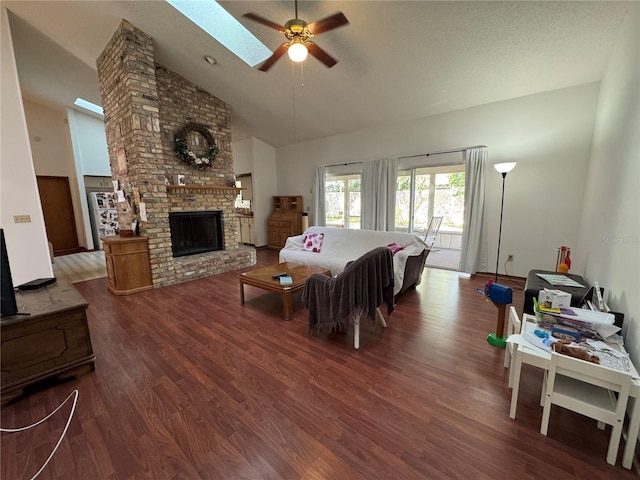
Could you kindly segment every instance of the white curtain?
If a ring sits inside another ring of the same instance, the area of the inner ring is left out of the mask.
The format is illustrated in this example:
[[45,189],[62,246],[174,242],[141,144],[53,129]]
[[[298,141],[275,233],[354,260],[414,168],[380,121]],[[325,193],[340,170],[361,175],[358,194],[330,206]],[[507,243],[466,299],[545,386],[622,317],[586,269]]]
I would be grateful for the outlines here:
[[326,226],[326,204],[325,187],[326,169],[323,165],[316,168],[315,173],[313,187],[313,221],[315,226]]
[[361,189],[361,229],[387,231],[393,231],[395,227],[395,206],[396,194],[397,158],[364,162],[363,167]]
[[487,271],[487,245],[486,232],[483,226],[484,221],[486,173],[488,158],[488,149],[483,147],[465,150],[465,190],[464,213],[464,229],[462,237],[462,243],[459,269],[464,272],[472,274],[478,271]]

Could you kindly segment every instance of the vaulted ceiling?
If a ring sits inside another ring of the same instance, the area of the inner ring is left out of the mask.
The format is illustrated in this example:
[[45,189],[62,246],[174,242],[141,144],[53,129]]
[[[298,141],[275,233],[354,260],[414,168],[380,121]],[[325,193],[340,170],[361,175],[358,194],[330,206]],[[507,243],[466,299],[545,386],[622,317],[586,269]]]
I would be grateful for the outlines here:
[[[153,37],[157,61],[195,83],[231,105],[234,141],[254,136],[276,147],[293,143],[416,118],[600,80],[628,6],[625,2],[546,2],[300,1],[299,17],[311,22],[342,10],[351,24],[316,37],[315,42],[340,62],[330,70],[310,56],[300,68],[284,57],[266,74],[248,66],[163,1],[3,1],[1,5],[12,11],[11,24],[20,80],[25,97],[45,103],[68,106],[79,96],[100,104],[95,61],[123,18]],[[273,51],[285,40],[277,31],[241,17],[250,11],[281,24],[294,17],[294,1],[220,1],[223,6]],[[212,66],[203,60],[203,54],[215,57],[218,63]]]

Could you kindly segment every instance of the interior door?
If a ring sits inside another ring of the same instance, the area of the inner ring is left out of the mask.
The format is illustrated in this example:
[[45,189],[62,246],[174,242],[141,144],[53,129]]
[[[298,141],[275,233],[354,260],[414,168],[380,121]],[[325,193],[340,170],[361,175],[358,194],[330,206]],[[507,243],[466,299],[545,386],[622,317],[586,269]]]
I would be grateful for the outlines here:
[[54,256],[71,253],[78,252],[79,247],[69,181],[68,177],[37,176],[37,180],[48,240],[53,244]]

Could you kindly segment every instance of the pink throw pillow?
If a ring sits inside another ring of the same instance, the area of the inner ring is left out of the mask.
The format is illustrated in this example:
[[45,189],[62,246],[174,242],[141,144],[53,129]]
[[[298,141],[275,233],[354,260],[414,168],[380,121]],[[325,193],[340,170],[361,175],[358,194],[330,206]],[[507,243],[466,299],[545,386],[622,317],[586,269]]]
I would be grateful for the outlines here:
[[310,233],[303,236],[303,240],[302,251],[308,251],[316,253],[320,253],[323,241],[324,235],[323,233]]
[[392,254],[393,255],[394,255],[399,251],[405,248],[403,247],[405,246],[401,245],[398,244],[394,242],[386,246],[391,250]]

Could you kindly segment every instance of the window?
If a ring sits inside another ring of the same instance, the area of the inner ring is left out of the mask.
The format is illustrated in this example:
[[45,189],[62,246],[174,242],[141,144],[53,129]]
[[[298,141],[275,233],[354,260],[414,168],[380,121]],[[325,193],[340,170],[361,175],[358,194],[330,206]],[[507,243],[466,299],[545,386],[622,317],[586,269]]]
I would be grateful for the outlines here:
[[361,203],[361,174],[331,175],[327,174],[325,184],[326,208],[326,226],[331,227],[354,229],[360,229]]
[[447,230],[461,235],[463,229],[464,207],[464,184],[465,178],[464,165],[448,165],[435,167],[421,167],[398,171],[396,197],[396,214],[395,218],[396,230],[420,235],[426,233],[431,216],[443,216],[441,230]]

